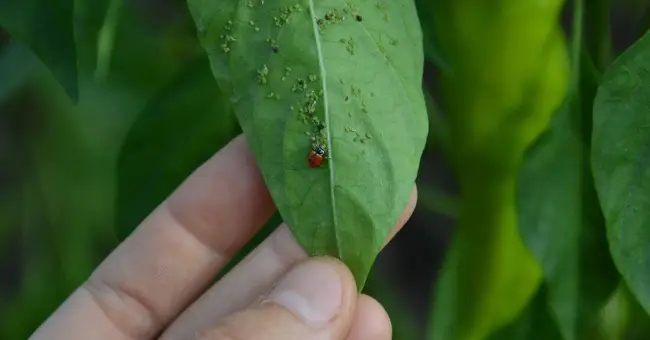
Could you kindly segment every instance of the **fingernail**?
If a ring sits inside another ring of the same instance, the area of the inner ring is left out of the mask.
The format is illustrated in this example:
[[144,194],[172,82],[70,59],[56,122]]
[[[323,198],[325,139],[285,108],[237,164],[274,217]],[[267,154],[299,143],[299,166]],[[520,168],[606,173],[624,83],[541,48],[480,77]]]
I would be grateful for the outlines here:
[[315,325],[326,324],[336,316],[342,304],[343,289],[340,275],[325,262],[310,261],[296,266],[278,283],[269,296],[268,300],[281,305],[306,322]]

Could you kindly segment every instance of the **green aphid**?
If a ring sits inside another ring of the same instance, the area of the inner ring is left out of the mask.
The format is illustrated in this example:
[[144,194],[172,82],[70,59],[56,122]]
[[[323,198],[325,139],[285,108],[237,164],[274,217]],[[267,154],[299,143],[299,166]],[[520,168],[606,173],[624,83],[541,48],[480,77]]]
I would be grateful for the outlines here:
[[253,5],[252,0],[248,0],[247,2],[247,6],[250,8],[253,8]]
[[258,82],[262,84],[266,84],[267,82],[268,69],[266,64],[264,64],[262,68],[257,70],[257,78]]
[[357,87],[353,85],[351,85],[351,91],[354,96],[359,97],[361,93],[361,92],[360,88]]
[[310,75],[309,77],[309,81],[312,82],[314,82],[318,80],[318,76],[316,75]]
[[302,92],[306,89],[307,85],[306,81],[300,78],[298,78],[292,88],[292,92]]
[[366,138],[371,139],[372,139],[372,135],[369,133],[367,133],[365,134]]
[[347,45],[346,48],[348,52],[352,55],[354,55],[356,49],[356,45],[353,39],[351,38],[347,41]]

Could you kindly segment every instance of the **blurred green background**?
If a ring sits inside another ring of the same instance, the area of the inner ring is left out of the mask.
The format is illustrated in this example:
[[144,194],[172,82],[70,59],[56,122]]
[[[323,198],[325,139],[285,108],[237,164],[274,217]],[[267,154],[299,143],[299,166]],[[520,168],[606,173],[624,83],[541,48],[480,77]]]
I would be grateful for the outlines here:
[[[79,58],[79,104],[74,106],[48,70],[29,49],[0,28],[0,274],[0,339],[26,339],[116,245],[129,229],[134,226],[192,170],[240,132],[236,120],[211,97],[215,84],[200,46],[185,2],[166,0],[99,1],[77,0],[75,16]],[[430,308],[431,294],[454,223],[456,184],[436,142],[433,137],[424,152],[418,180],[420,196],[416,212],[405,228],[378,258],[366,290],[385,304],[393,318],[396,339],[423,339]],[[614,48],[618,53],[635,41],[643,29],[643,14],[649,4],[641,0],[616,0],[612,19]],[[428,63],[425,72],[426,89],[436,98],[436,68]],[[150,129],[166,133],[147,134]]]

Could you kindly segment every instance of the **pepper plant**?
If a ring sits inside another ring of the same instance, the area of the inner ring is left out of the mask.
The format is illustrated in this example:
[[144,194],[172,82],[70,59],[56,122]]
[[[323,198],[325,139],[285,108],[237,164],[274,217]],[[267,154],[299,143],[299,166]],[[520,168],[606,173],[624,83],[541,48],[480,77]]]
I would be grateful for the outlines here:
[[[188,0],[183,10],[184,23],[191,28],[191,40],[175,47],[184,55],[175,62],[161,61],[152,46],[141,65],[158,62],[165,71],[150,89],[119,70],[136,54],[119,54],[120,20],[134,9],[121,0],[7,0],[0,2],[0,26],[18,43],[29,47],[51,73],[42,77],[59,81],[46,92],[60,108],[84,105],[84,82],[109,85],[117,77],[146,100],[121,140],[116,161],[115,232],[121,240],[198,165],[239,133],[244,133],[279,212],[235,259],[233,265],[283,221],[289,225],[298,243],[311,255],[335,256],[348,265],[362,290],[390,296],[391,288],[370,272],[381,247],[410,195],[417,177],[425,175],[419,159],[436,149],[442,153],[460,188],[449,210],[439,201],[420,198],[420,207],[446,214],[453,210],[455,229],[432,293],[426,334],[420,334],[396,298],[382,299],[393,319],[396,339],[469,340],[498,339],[642,339],[650,336],[650,269],[650,230],[647,217],[650,210],[650,36],[644,35],[650,15],[642,16],[637,42],[620,54],[612,47],[611,24],[612,3],[608,0],[491,0]],[[42,320],[33,317],[20,321],[7,317],[2,338],[25,338]],[[55,289],[64,298],[93,267],[87,264]],[[17,77],[0,77],[0,102],[14,88]],[[10,306],[33,300],[40,288],[31,284]],[[44,317],[56,307],[58,297],[50,297],[36,315]],[[72,249],[91,249],[98,239],[89,235],[83,246],[69,244]],[[429,184],[418,184],[422,198],[437,190]],[[436,77],[423,82],[425,69],[435,69]],[[67,255],[67,239],[54,248]],[[62,262],[73,261],[71,256],[61,256]]]

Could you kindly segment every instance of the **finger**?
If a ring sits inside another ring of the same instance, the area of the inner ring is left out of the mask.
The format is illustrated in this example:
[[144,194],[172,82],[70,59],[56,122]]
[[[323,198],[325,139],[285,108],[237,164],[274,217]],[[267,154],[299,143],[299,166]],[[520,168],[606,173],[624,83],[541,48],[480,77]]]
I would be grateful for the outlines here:
[[232,256],[269,217],[275,209],[244,138],[240,135],[197,170],[163,203],[105,260],[91,276],[35,334],[36,339],[52,339],[59,336],[69,339],[142,339],[154,336],[197,296]]
[[[176,319],[164,333],[162,339],[183,339],[188,337],[198,330],[207,329],[217,320],[239,310],[244,309],[269,290],[282,274],[297,263],[307,258],[307,254],[298,244],[288,228],[284,223],[278,228],[251,253],[217,283],[206,292]],[[414,186],[410,199],[392,231],[389,234],[389,238],[394,236],[402,227],[410,217],[417,201],[417,190]]]
[[346,266],[337,260],[325,258],[314,258],[301,263],[288,272],[263,302],[241,312],[235,313],[207,330],[200,339],[205,340],[244,339],[269,340],[341,340],[345,338],[352,320],[357,299],[357,292],[354,278]]
[[369,296],[364,294],[358,298],[355,314],[350,330],[345,340],[388,340],[392,339],[392,326],[388,315],[382,306],[376,300]]

